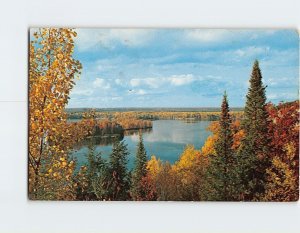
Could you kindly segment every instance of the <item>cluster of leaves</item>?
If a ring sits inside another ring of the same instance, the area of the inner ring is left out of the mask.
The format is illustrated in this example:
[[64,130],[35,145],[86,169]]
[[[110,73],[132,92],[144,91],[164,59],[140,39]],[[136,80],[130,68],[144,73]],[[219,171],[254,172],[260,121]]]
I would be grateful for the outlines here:
[[80,74],[81,66],[80,62],[72,57],[74,49],[74,38],[77,34],[73,29],[50,28],[45,28],[37,30],[33,34],[33,38],[30,43],[29,68],[29,156],[29,198],[34,199],[65,199],[69,200],[74,198],[74,190],[72,176],[74,172],[75,162],[69,158],[69,151],[73,148],[74,144],[86,136],[89,132],[89,122],[85,122],[81,125],[71,125],[67,123],[67,117],[64,109],[68,101],[70,91],[75,84],[74,80],[76,76]]
[[294,201],[298,199],[299,193],[299,116],[299,101],[288,103],[282,103],[277,106],[270,104],[267,107],[269,115],[269,123],[268,127],[270,138],[271,148],[270,146],[271,164],[267,171],[268,182],[266,188],[265,200],[272,201]]

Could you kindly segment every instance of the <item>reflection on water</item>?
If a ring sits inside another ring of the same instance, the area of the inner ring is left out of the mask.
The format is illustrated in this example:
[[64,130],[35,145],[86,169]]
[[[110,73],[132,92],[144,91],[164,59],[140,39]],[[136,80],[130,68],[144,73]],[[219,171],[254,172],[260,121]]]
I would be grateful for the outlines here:
[[[211,133],[206,129],[211,122],[209,121],[194,121],[166,120],[153,121],[153,129],[146,129],[142,130],[144,142],[148,157],[155,155],[164,161],[168,161],[173,164],[177,160],[187,144],[193,144],[198,150],[203,146],[206,139]],[[130,153],[128,164],[129,168],[133,168],[136,148],[139,138],[139,130],[124,131],[124,137],[117,137],[118,141],[124,139]],[[116,137],[105,137],[90,139],[96,147],[96,152],[101,153],[104,158],[108,158],[112,148],[111,143],[117,138]],[[86,141],[75,148],[76,150],[73,154],[77,159],[80,166],[86,161],[86,155],[88,151],[87,146],[90,141]]]
[[90,136],[86,138],[76,145],[74,149],[78,150],[79,149],[84,146],[94,145],[97,146],[103,146],[112,145],[115,140],[116,140],[120,141],[124,139],[124,136],[137,136],[141,133],[144,135],[151,133],[153,131],[152,128],[146,128],[148,129],[132,130],[126,130],[125,129],[124,134],[109,134],[102,136]]
[[139,133],[142,133],[143,135],[151,133],[153,130],[152,128],[145,128],[147,129],[132,130],[125,130],[124,133],[125,136],[139,135]]
[[115,135],[98,136],[94,136],[88,137],[86,138],[76,145],[75,149],[79,149],[84,146],[92,145],[99,146],[104,146],[111,145],[115,140],[119,140],[120,141],[124,139],[124,135],[122,134],[113,134]]

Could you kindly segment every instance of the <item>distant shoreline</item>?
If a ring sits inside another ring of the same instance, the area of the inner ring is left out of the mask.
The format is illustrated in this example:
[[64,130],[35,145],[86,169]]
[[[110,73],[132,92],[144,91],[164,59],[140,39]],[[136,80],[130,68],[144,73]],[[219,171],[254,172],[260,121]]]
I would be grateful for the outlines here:
[[[216,107],[194,107],[196,108],[190,107],[192,108],[185,107],[179,108],[181,107],[175,108],[161,107],[154,108],[150,107],[149,108],[127,107],[129,108],[126,107],[122,108],[65,108],[66,112],[85,112],[90,110],[94,110],[98,112],[122,112],[135,111],[140,112],[138,111],[154,112],[158,112],[162,111],[167,112],[220,112],[221,110],[220,108]],[[231,108],[231,111],[242,111],[245,109],[242,107],[235,107]]]

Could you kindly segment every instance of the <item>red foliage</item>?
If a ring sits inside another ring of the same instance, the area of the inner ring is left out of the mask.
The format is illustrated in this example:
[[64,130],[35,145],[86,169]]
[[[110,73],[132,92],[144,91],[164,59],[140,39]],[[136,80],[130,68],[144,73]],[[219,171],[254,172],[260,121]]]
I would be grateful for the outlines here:
[[299,101],[296,101],[288,103],[280,103],[277,107],[270,103],[267,106],[267,110],[269,114],[269,135],[271,140],[271,144],[272,156],[278,156],[285,161],[285,158],[282,158],[283,153],[283,149],[286,144],[293,142],[296,150],[296,154],[300,153],[299,152]]
[[[299,101],[293,101],[295,102],[284,103],[280,103],[277,107],[272,104],[268,104],[267,108],[269,115],[269,136],[271,140],[271,158],[277,157],[281,159],[284,163],[288,164],[294,171],[297,178],[299,175]],[[289,158],[285,150],[287,145],[291,145],[294,149],[293,161],[291,164],[291,158]]]

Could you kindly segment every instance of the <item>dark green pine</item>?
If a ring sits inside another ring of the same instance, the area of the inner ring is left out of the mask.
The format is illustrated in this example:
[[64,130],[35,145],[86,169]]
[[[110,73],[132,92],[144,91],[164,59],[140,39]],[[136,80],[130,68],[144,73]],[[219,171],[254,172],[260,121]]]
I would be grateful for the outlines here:
[[237,183],[236,168],[236,159],[233,152],[232,148],[233,142],[233,136],[232,132],[231,127],[232,120],[231,119],[228,101],[226,92],[225,91],[223,98],[221,109],[221,114],[219,122],[220,128],[217,141],[216,140],[215,148],[216,154],[210,157],[210,164],[208,170],[208,178],[210,183],[211,189],[210,187],[211,192],[209,196],[209,200],[232,201],[236,199],[235,190],[235,184]]
[[268,127],[268,114],[266,110],[266,100],[265,87],[262,82],[262,76],[257,59],[254,63],[250,80],[250,85],[246,99],[246,103],[244,113],[244,118],[242,122],[242,127],[245,133],[245,137],[242,142],[239,159],[240,167],[240,177],[242,190],[241,191],[241,199],[247,201],[252,201],[259,200],[263,194],[265,189],[266,179],[265,172],[269,165],[269,159],[267,155],[269,150]]
[[136,165],[135,172],[138,178],[140,179],[145,176],[147,172],[147,167],[146,169],[147,163],[147,157],[146,152],[143,141],[142,134],[139,134],[139,142],[137,147],[136,158]]
[[109,199],[114,200],[127,200],[129,196],[129,187],[130,189],[129,174],[127,168],[128,157],[129,153],[127,147],[122,140],[120,143],[117,139],[113,144],[112,152],[110,156],[109,165],[110,182],[109,189]]
[[142,179],[146,176],[147,172],[147,156],[143,141],[142,135],[140,132],[139,137],[139,142],[137,146],[136,156],[135,167],[132,178],[132,189],[131,194],[132,196],[135,200],[144,198],[146,194],[142,186]]

